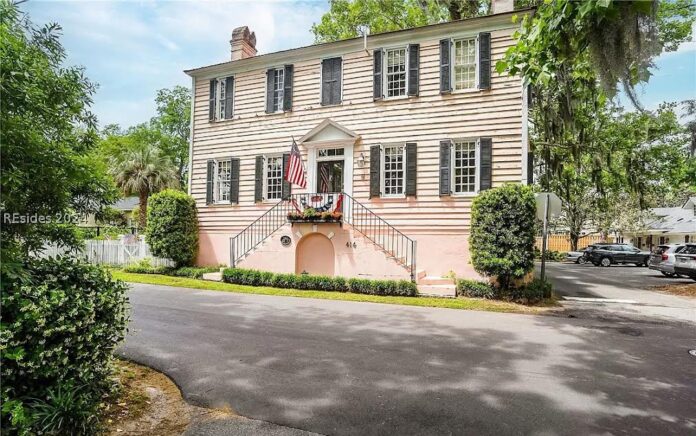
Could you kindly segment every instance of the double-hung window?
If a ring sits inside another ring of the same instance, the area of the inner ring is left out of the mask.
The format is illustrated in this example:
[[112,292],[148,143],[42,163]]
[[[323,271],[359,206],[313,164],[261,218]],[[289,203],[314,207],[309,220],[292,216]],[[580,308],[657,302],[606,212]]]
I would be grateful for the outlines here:
[[386,49],[384,53],[384,64],[385,96],[388,98],[407,96],[407,49],[404,47],[400,48]]
[[283,111],[284,91],[284,68],[278,68],[273,70],[273,86],[272,90],[273,94],[272,99],[272,112],[278,112]]
[[219,121],[233,118],[234,77],[230,76],[231,77],[222,77],[210,80],[210,121]]
[[269,200],[280,200],[282,197],[283,173],[283,158],[281,154],[276,156],[266,156],[264,166],[264,199]]
[[216,160],[214,170],[214,188],[213,192],[214,197],[213,199],[215,203],[230,203],[231,171],[231,159],[225,160]]
[[452,144],[452,189],[454,194],[472,194],[477,192],[477,140],[455,140]]
[[382,192],[385,197],[394,196],[398,197],[404,195],[405,179],[405,147],[402,143],[401,145],[386,145],[383,147],[382,172],[382,176],[381,180],[383,181]]
[[453,84],[454,90],[476,89],[477,85],[477,66],[477,49],[476,38],[467,38],[454,40],[453,47],[454,56],[453,69]]

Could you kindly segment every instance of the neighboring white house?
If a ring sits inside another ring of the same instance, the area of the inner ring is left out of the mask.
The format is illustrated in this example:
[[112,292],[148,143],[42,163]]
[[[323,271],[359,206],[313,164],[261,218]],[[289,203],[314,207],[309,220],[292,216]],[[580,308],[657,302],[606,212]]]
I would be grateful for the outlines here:
[[630,235],[624,235],[625,239],[638,248],[651,249],[655,246],[660,244],[692,242],[696,241],[696,197],[691,197],[680,207],[652,208],[651,211],[656,217],[653,221],[648,223],[645,231]]

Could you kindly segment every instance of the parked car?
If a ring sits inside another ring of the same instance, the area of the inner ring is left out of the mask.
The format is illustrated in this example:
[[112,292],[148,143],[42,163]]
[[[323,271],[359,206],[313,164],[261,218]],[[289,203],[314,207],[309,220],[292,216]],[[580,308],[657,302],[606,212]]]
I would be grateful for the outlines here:
[[658,245],[653,251],[650,257],[649,264],[650,269],[659,271],[664,275],[668,277],[674,277],[678,275],[674,272],[675,254],[681,252],[685,246],[684,244],[666,244],[664,245]]
[[596,266],[610,267],[613,264],[634,264],[638,266],[647,266],[650,258],[650,253],[646,251],[642,251],[634,246],[627,244],[594,244],[595,248],[589,252],[589,260]]
[[679,253],[675,255],[675,259],[674,270],[676,274],[683,276],[687,276],[696,281],[696,244],[691,243],[686,245]]
[[585,251],[569,251],[566,255],[566,261],[568,261],[573,262],[578,264],[582,264],[586,263],[586,260],[584,256]]

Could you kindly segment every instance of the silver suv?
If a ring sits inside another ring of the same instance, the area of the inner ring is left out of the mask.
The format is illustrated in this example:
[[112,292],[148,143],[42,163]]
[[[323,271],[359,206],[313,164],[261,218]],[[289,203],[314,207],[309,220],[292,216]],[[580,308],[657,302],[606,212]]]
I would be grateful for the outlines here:
[[684,244],[666,244],[664,245],[659,245],[653,250],[648,263],[650,269],[660,271],[664,276],[671,277],[679,276],[674,272],[675,254],[681,252],[685,246]]

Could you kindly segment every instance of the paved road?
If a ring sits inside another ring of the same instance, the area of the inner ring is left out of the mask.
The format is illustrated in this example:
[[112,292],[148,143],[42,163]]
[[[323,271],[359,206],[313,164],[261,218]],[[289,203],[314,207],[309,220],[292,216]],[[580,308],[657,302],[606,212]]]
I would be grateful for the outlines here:
[[243,416],[324,434],[338,435],[525,434],[695,434],[696,426],[696,359],[686,351],[696,347],[696,332],[692,326],[659,322],[613,322],[591,319],[506,314],[227,293],[141,285],[134,285],[131,294],[133,313],[131,331],[120,354],[165,372],[180,386],[187,401],[204,406],[229,406]]
[[[602,316],[621,316],[634,318],[638,317],[656,319],[673,320],[696,323],[696,299],[672,295],[656,291],[653,287],[676,283],[695,283],[690,279],[670,279],[657,272],[644,267],[626,266],[596,267],[590,264],[581,265],[569,263],[547,263],[547,272],[557,294],[561,296],[600,299],[600,301],[578,301],[564,302],[565,307],[580,310],[591,310]],[[621,302],[602,302],[613,299]]]

